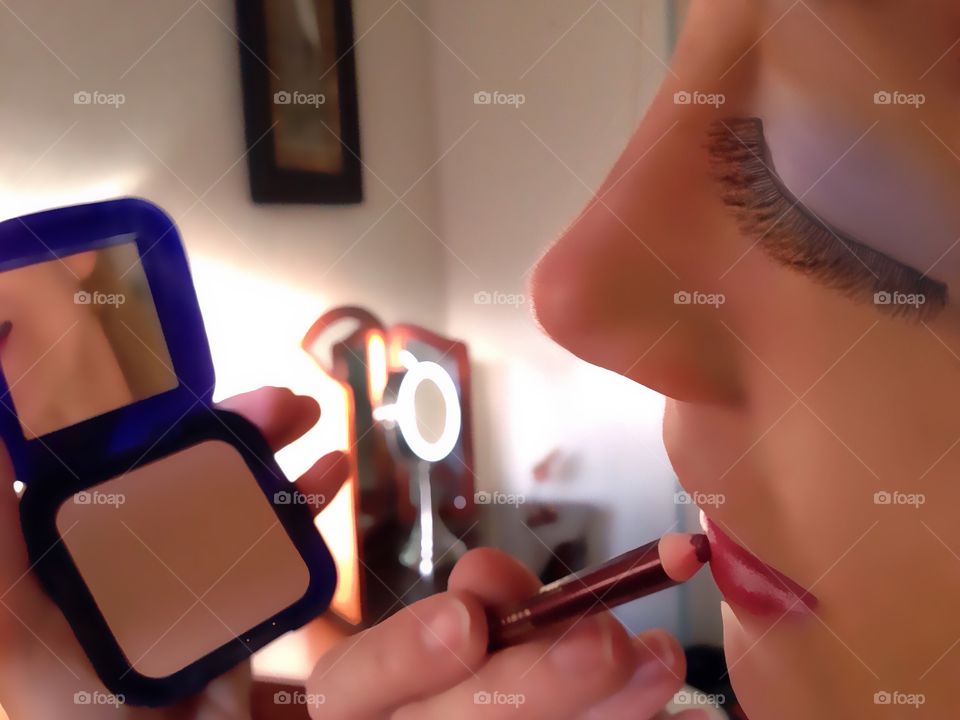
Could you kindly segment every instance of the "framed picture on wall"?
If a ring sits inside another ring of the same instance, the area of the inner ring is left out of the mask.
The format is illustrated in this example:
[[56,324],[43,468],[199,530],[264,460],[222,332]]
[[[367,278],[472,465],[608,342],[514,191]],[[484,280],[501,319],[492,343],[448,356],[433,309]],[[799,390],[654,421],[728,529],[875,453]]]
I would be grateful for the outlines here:
[[252,199],[258,203],[357,203],[362,201],[362,171],[353,24],[351,0],[237,0],[237,23],[240,51],[247,152]]

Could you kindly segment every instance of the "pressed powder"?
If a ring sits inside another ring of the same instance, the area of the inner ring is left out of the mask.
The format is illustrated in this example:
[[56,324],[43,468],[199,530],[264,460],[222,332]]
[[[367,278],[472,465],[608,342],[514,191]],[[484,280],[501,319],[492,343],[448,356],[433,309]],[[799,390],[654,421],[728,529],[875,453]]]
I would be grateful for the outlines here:
[[238,451],[222,441],[206,441],[102,483],[72,497],[61,506],[55,519],[64,543],[131,667],[143,675],[158,678],[173,674],[234,639],[302,598],[311,580],[308,569]]

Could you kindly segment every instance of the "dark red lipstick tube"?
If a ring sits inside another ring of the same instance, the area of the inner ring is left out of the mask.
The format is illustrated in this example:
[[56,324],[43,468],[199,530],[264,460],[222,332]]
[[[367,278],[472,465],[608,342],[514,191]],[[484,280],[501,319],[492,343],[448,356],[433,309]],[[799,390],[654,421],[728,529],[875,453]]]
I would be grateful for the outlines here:
[[690,554],[696,558],[671,576],[663,566],[660,549],[660,540],[653,541],[619,556],[593,569],[571,575],[543,587],[537,595],[513,607],[488,610],[489,646],[491,651],[524,642],[543,628],[594,614],[677,585],[689,579],[709,558],[709,545],[704,535],[693,535],[690,541]]

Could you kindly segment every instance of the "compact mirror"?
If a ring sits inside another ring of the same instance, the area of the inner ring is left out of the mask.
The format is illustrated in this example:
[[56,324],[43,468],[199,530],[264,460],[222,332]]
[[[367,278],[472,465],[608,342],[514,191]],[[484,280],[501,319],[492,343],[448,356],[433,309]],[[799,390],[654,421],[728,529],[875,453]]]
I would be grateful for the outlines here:
[[176,388],[178,383],[134,237],[109,238],[110,245],[0,272],[0,362],[14,408],[26,439],[33,439]]
[[312,514],[279,468],[266,440],[249,420],[213,406],[214,374],[206,335],[181,240],[167,214],[145,201],[130,199],[54,210],[0,223],[0,434],[11,453],[17,478],[25,485],[20,504],[21,525],[33,571],[64,615],[104,685],[128,704],[165,705],[187,697],[283,633],[298,628],[328,607],[336,585],[336,571],[328,549],[314,527]]

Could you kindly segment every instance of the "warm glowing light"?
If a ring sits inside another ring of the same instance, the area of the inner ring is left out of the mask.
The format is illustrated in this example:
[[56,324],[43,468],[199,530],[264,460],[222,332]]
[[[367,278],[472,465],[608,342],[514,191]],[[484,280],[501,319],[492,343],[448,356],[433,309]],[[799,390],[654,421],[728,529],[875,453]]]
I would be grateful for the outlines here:
[[367,355],[368,385],[371,404],[375,408],[382,402],[384,390],[387,383],[388,369],[386,344],[382,334],[378,332],[371,332],[368,337],[367,348]]
[[[414,364],[406,373],[399,388],[397,402],[397,421],[405,442],[416,455],[427,462],[437,462],[445,458],[453,450],[460,435],[462,418],[460,404],[455,384],[447,371],[439,364],[427,361]],[[439,390],[444,401],[445,411],[444,427],[437,440],[429,441],[423,436],[418,423],[416,403],[416,393],[420,385],[425,382],[432,382]]]

